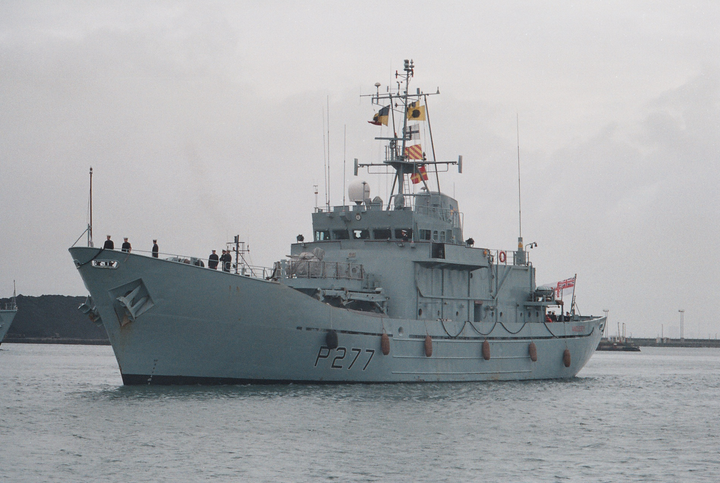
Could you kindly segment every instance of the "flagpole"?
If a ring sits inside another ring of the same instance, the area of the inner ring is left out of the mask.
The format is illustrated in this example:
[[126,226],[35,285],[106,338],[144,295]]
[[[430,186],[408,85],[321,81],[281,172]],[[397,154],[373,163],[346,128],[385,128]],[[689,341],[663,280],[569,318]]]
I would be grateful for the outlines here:
[[329,98],[329,94],[327,97],[327,160],[327,172],[326,174],[327,178],[326,183],[327,211],[330,212],[330,197],[329,193],[330,187],[330,127]]
[[[343,210],[345,209],[346,201],[346,186],[345,188],[346,182],[346,125],[344,125],[344,129],[343,152]],[[363,196],[364,199],[364,193]]]
[[323,121],[322,132],[323,159],[324,158],[323,172],[324,184],[325,208],[329,213],[328,190],[328,179],[327,175],[328,167],[328,156],[326,144],[326,136],[325,132],[326,126],[326,114],[324,109],[321,109]]
[[[434,163],[436,159],[434,144],[428,107],[427,102],[427,95],[423,94],[423,99],[425,108],[425,112],[427,121],[429,137],[430,137],[431,149],[433,158],[432,159]],[[435,164],[434,169],[436,176],[436,180],[439,193],[440,191],[439,178],[439,174],[437,169],[437,165]],[[427,183],[425,183],[425,184],[427,188]]]

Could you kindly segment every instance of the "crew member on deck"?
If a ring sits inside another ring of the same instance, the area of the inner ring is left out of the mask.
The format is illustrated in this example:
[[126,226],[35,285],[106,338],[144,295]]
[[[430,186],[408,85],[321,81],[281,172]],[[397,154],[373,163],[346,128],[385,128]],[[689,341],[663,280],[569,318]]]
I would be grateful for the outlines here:
[[220,260],[222,261],[222,270],[226,272],[230,272],[232,257],[229,250],[223,250],[223,255],[222,255]]
[[114,248],[114,243],[111,239],[111,235],[107,235],[107,238],[105,242],[104,241],[103,249],[113,250]]
[[153,243],[152,251],[152,255],[154,258],[158,258],[159,253],[159,249],[156,238],[155,240],[154,238]]
[[125,252],[129,253],[131,250],[131,245],[129,242],[127,237],[125,237],[121,249],[122,247],[122,251]]
[[216,250],[212,250],[212,252],[208,259],[208,267],[211,269],[217,269],[219,258],[216,252]]

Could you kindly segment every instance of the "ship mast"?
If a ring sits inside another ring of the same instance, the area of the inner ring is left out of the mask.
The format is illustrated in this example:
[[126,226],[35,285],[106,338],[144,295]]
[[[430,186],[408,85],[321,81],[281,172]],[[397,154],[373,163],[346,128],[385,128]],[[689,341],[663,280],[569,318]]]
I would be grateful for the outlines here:
[[[379,93],[380,83],[375,83],[376,93],[366,96],[371,97],[372,103],[381,107],[373,124],[380,125],[388,125],[393,132],[391,137],[376,137],[375,139],[389,142],[386,149],[386,160],[381,164],[355,162],[355,176],[359,167],[389,166],[396,170],[391,190],[391,199],[394,199],[394,209],[401,209],[405,207],[406,188],[406,176],[415,176],[414,183],[422,182],[425,190],[430,191],[427,181],[425,165],[434,165],[437,174],[437,165],[457,164],[461,173],[461,157],[456,161],[437,161],[434,154],[435,150],[431,130],[429,143],[432,148],[432,160],[426,159],[425,153],[421,151],[419,144],[411,145],[414,135],[419,134],[419,129],[408,123],[414,119],[411,111],[421,113],[417,120],[428,121],[426,106],[420,106],[421,99],[426,102],[428,96],[439,94],[439,90],[435,93],[427,94],[418,89],[415,93],[411,93],[409,87],[410,80],[414,75],[414,62],[410,59],[405,59],[403,73],[396,72],[397,92]],[[402,133],[398,134],[394,117],[396,112],[402,115],[401,128]],[[438,192],[440,192],[439,177],[436,176],[438,185]],[[409,150],[416,146],[412,156]]]
[[90,179],[89,202],[89,222],[87,231],[88,235],[87,247],[93,247],[92,231],[93,219],[92,214],[93,216],[92,203],[92,182],[93,170],[90,166],[89,175]]
[[517,150],[517,160],[518,182],[518,219],[519,225],[518,248],[517,254],[518,260],[518,264],[525,264],[525,256],[522,232],[522,220],[521,197],[521,183],[520,160],[519,130],[519,114],[516,113],[516,128]]

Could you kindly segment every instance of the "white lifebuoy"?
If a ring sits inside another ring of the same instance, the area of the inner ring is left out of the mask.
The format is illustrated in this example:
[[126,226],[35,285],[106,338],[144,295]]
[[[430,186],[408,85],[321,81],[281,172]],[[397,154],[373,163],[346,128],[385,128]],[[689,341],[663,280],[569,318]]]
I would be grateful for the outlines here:
[[499,260],[501,263],[505,263],[506,261],[506,252],[504,251],[500,251],[498,256]]

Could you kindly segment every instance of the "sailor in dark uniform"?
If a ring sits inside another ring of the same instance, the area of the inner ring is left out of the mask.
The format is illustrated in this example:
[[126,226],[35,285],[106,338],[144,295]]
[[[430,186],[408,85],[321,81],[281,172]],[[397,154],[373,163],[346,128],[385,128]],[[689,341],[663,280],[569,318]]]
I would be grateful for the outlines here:
[[216,252],[216,250],[212,250],[212,252],[208,259],[208,267],[211,269],[217,269],[219,258]]
[[157,240],[153,240],[152,255],[154,258],[158,258],[159,252],[159,248],[157,242]]
[[129,253],[131,250],[131,245],[129,242],[127,237],[125,237],[121,249],[122,247],[122,251],[125,252]]
[[114,243],[111,239],[111,235],[107,235],[107,238],[105,242],[104,241],[103,249],[107,249],[110,250],[114,249]]
[[222,262],[222,270],[226,272],[230,272],[231,266],[232,257],[229,250],[225,251],[226,250],[222,251],[224,252],[220,259]]

